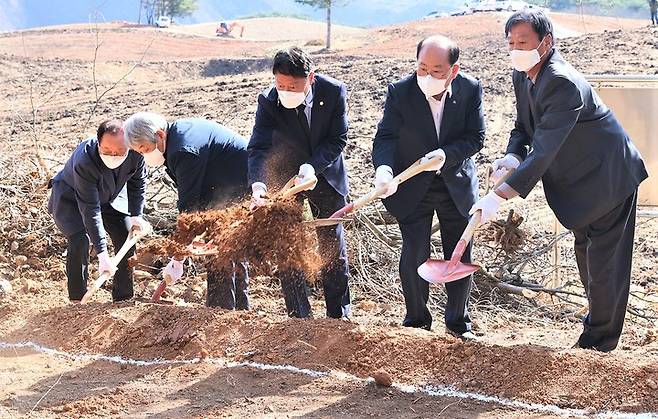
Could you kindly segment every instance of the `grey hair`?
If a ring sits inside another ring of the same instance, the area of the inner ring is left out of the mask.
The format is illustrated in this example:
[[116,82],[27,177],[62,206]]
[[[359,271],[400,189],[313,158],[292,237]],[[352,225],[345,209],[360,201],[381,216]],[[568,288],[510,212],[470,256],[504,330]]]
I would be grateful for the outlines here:
[[131,146],[134,146],[145,141],[156,144],[157,139],[157,130],[167,130],[167,122],[165,117],[160,114],[149,112],[139,112],[134,114],[125,121],[123,125],[124,134]]

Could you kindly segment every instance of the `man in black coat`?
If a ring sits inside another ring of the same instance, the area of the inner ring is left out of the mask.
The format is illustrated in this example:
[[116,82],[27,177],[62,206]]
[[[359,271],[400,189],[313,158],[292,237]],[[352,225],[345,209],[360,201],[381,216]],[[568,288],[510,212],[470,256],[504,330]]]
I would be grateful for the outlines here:
[[146,173],[142,156],[129,149],[122,127],[122,120],[109,120],[100,124],[96,136],[79,143],[62,170],[51,181],[52,192],[47,206],[58,228],[66,235],[68,242],[66,265],[68,292],[70,301],[80,301],[87,290],[89,245],[90,239],[99,261],[98,274],[108,271],[113,275],[112,301],[126,300],[133,297],[133,269],[128,266],[128,260],[134,253],[134,246],[116,266],[112,266],[107,247],[107,232],[117,250],[123,245],[132,226],[149,229],[148,223],[142,217],[144,202]]
[[521,11],[511,16],[505,26],[512,64],[517,113],[515,126],[511,133],[505,157],[493,162],[494,178],[500,177],[504,170],[516,169],[506,182],[477,202],[471,211],[482,210],[483,223],[493,218],[501,202],[519,195],[525,198],[541,178],[548,203],[560,222],[574,233],[576,259],[582,282],[589,300],[589,313],[584,319],[584,330],[575,346],[608,352],[615,348],[621,335],[629,292],[638,184],[648,176],[639,153],[614,115],[605,105],[582,75],[563,59],[554,46],[553,29],[550,20],[540,11]]
[[[421,157],[444,156],[446,161],[440,172],[424,172],[403,183],[396,189],[394,185],[390,187],[383,202],[386,208],[398,221],[403,241],[400,265],[400,273],[406,309],[403,326],[431,329],[432,317],[427,307],[430,285],[418,275],[417,268],[429,257],[432,218],[435,211],[439,219],[444,256],[449,259],[468,222],[468,211],[477,198],[477,179],[475,165],[471,157],[482,148],[485,134],[485,126],[482,107],[482,90],[480,82],[458,70],[459,47],[451,40],[441,36],[432,36],[420,42],[417,47],[417,67],[415,73],[389,85],[383,116],[378,126],[373,145],[372,158],[376,170],[375,185],[382,186]],[[468,311],[468,301],[473,277],[469,276],[445,285],[448,299],[445,311],[446,331],[464,339],[473,339]],[[471,250],[470,244],[461,261],[470,262]]]
[[[165,117],[156,113],[140,112],[127,119],[124,125],[126,135],[133,149],[143,154],[147,165],[154,166],[165,165],[166,171],[177,186],[178,194],[177,208],[181,212],[186,212],[225,207],[247,196],[247,141],[237,133],[213,121],[191,118],[177,120],[168,124]],[[230,309],[248,309],[248,270],[247,263],[243,261],[229,261],[229,266],[222,272],[209,273],[207,280],[207,305]],[[163,273],[165,278],[170,277],[173,284],[183,275],[183,262],[172,258]]]
[[[300,49],[296,47],[280,51],[274,56],[273,69],[275,84],[259,94],[255,123],[249,145],[249,179],[255,204],[262,203],[269,186],[280,186],[288,179],[297,173],[299,182],[317,176],[318,182],[314,190],[302,194],[309,200],[314,217],[326,218],[345,205],[348,191],[348,182],[342,153],[347,140],[347,92],[344,84],[327,76],[317,74],[313,71],[310,57]],[[348,262],[342,225],[317,228],[320,251],[327,261],[321,273],[325,296],[327,317],[336,318],[349,315]],[[311,308],[308,301],[304,273],[296,271],[290,271],[279,274],[289,316],[311,317]]]

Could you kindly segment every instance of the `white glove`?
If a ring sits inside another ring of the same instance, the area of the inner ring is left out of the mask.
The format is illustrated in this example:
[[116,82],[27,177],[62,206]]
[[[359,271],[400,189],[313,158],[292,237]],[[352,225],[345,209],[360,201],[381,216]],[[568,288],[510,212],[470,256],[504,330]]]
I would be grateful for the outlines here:
[[387,186],[386,190],[383,195],[380,196],[380,198],[385,198],[392,195],[397,192],[398,186],[397,182],[392,182],[393,178],[393,173],[392,168],[386,165],[381,165],[376,169],[374,185],[378,190],[380,187]]
[[494,160],[491,166],[491,171],[490,182],[496,183],[510,170],[516,170],[520,164],[520,160],[512,154],[507,154],[502,158]]
[[[305,182],[316,178],[315,170],[312,165],[308,164],[309,163],[305,163],[300,166],[298,174],[294,181],[295,185],[298,185]],[[310,190],[314,189],[315,185],[310,189]]]
[[144,232],[148,232],[152,230],[152,227],[149,222],[145,220],[142,216],[131,216],[128,221],[129,225],[129,229],[136,228]]
[[267,187],[264,183],[260,182],[256,182],[251,185],[252,189],[252,202],[251,207],[252,209],[261,206],[265,205],[267,201]]
[[116,271],[116,267],[113,266],[109,255],[107,251],[103,251],[97,255],[98,257],[98,271],[100,275],[106,272],[112,277]]
[[183,261],[178,261],[172,257],[169,262],[166,266],[163,271],[163,277],[167,285],[172,285],[176,283],[182,277],[183,273]]
[[436,158],[436,164],[424,170],[427,171],[435,171],[438,175],[445,162],[446,156],[443,150],[439,148],[428,153],[422,158],[420,163],[422,164],[426,162],[430,159]]
[[497,194],[492,190],[487,194],[476,202],[472,207],[469,212],[470,215],[473,215],[476,211],[481,210],[481,223],[485,223],[489,221],[493,220],[499,208],[501,203],[507,200]]

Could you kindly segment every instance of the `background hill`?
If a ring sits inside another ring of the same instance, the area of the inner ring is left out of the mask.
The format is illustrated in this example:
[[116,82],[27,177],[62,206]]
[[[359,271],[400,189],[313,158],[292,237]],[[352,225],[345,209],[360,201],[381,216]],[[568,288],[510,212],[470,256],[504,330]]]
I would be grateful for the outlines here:
[[[118,20],[137,21],[139,14],[139,0],[0,0],[0,30],[10,30],[79,22],[87,22],[96,10],[100,11],[106,21]],[[464,1],[456,0],[437,1],[433,0],[351,0],[346,6],[334,8],[333,17],[335,22],[352,26],[377,26],[418,19],[432,11],[451,11],[461,6]],[[234,0],[223,1],[211,0],[198,0],[198,9],[191,17],[183,19],[179,23],[194,23],[276,14],[302,16],[319,20],[324,19],[324,13],[307,6],[298,4],[291,0],[252,0],[248,1]]]

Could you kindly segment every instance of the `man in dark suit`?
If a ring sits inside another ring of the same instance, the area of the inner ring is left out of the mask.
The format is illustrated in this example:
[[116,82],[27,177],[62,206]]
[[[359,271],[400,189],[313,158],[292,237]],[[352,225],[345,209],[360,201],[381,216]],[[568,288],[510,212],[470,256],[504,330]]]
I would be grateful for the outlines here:
[[[383,201],[386,208],[398,221],[403,241],[400,265],[400,274],[406,308],[403,326],[431,329],[432,317],[427,307],[430,285],[418,275],[417,268],[429,257],[432,218],[435,211],[439,219],[444,256],[449,259],[468,222],[468,211],[477,198],[477,179],[475,165],[471,157],[482,148],[485,134],[482,101],[482,88],[477,80],[459,71],[459,47],[451,40],[441,36],[432,36],[420,42],[417,47],[417,67],[415,73],[389,85],[383,116],[379,124],[373,145],[372,158],[376,170],[375,185],[380,186],[389,183],[392,178],[420,158],[441,155],[446,158],[441,173],[424,172],[400,185],[398,190],[391,184]],[[445,284],[448,299],[445,311],[445,323],[448,332],[464,339],[473,339],[468,311],[468,299],[471,287],[472,276]],[[470,244],[462,260],[470,263],[471,251]]]
[[[308,200],[315,217],[327,217],[345,205],[348,191],[348,183],[342,152],[346,144],[348,126],[347,117],[346,88],[344,84],[334,79],[314,73],[309,56],[298,47],[278,51],[273,62],[274,85],[259,94],[255,124],[249,144],[249,180],[255,205],[262,203],[269,186],[280,186],[289,178],[296,174],[299,182],[317,176],[318,182],[314,190],[303,193]],[[327,317],[340,318],[349,315],[348,266],[344,235],[342,225],[317,228],[320,251],[326,262],[321,274],[326,304]],[[304,273],[296,271],[290,271],[279,274],[288,313],[292,317],[311,317],[311,308],[308,301]]]
[[519,195],[525,198],[541,178],[548,203],[560,222],[574,233],[576,260],[589,303],[589,313],[584,319],[584,330],[575,346],[609,352],[616,347],[622,330],[629,291],[638,184],[648,176],[639,153],[613,114],[603,103],[582,75],[563,59],[555,48],[551,21],[540,11],[521,11],[511,16],[505,26],[513,68],[513,81],[516,98],[517,116],[505,156],[493,163],[494,177],[499,177],[504,170],[516,169],[506,182],[477,202],[471,211],[482,210],[483,223],[493,218],[501,202]]
[[112,266],[107,249],[106,230],[117,250],[123,245],[132,226],[149,229],[148,223],[142,218],[145,190],[145,174],[144,161],[140,154],[129,150],[122,127],[122,122],[118,120],[108,120],[99,125],[96,138],[87,139],[78,145],[64,167],[50,182],[52,190],[48,205],[49,212],[53,217],[58,228],[66,235],[68,242],[66,261],[66,269],[69,299],[74,302],[81,300],[87,290],[89,243],[90,238],[99,260],[98,274],[108,271],[113,275],[112,301],[126,300],[133,297],[133,271],[126,262],[135,252],[134,246],[116,267]]
[[[169,124],[163,115],[147,112],[139,112],[127,119],[124,125],[126,136],[134,150],[143,154],[147,165],[152,166],[165,165],[166,171],[177,186],[178,194],[177,208],[181,212],[186,212],[225,207],[247,196],[247,141],[242,136],[215,122],[202,119],[180,119]],[[248,270],[246,262],[231,261],[224,271],[209,273],[207,280],[207,306],[248,310]],[[173,283],[180,279],[183,273],[183,262],[172,258],[163,273],[165,278],[169,277]]]

